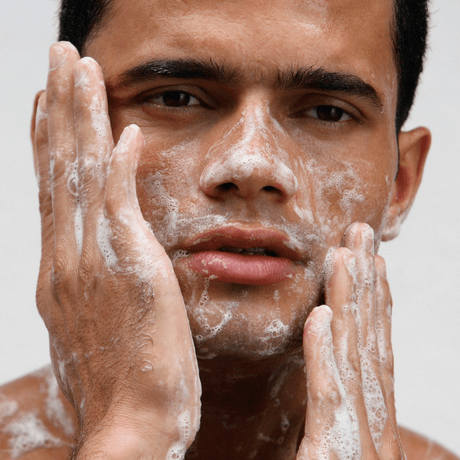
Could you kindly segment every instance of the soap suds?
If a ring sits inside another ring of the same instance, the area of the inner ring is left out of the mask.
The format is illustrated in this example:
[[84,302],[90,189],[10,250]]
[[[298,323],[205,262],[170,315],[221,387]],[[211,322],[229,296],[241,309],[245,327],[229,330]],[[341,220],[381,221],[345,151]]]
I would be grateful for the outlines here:
[[99,249],[101,253],[105,260],[106,265],[111,268],[118,266],[118,258],[112,246],[111,241],[113,234],[108,219],[101,213],[98,219],[97,232],[97,240]]
[[41,386],[44,387],[42,391],[46,392],[46,414],[48,418],[55,426],[63,431],[67,437],[72,437],[74,434],[76,429],[72,419],[66,411],[63,403],[59,397],[59,386],[50,366],[35,373],[36,375],[45,379],[45,383]]
[[0,393],[0,423],[5,419],[10,417],[14,415],[18,410],[18,406],[19,407],[17,402],[13,400],[8,400],[4,395]]
[[173,445],[168,451],[167,455],[166,460],[180,460],[184,459],[187,447],[190,443],[191,425],[191,419],[189,411],[185,411],[178,417],[178,427],[180,435],[180,440]]
[[66,445],[62,440],[52,435],[47,429],[35,413],[29,412],[21,415],[4,428],[4,432],[10,435],[9,443],[11,451],[12,458],[15,459],[22,455],[39,447],[51,448],[56,447],[60,447]]

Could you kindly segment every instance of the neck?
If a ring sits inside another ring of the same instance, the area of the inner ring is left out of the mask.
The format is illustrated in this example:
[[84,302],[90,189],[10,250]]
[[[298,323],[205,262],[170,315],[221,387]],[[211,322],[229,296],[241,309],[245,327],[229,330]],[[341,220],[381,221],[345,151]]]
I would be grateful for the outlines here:
[[187,454],[187,459],[250,459],[290,460],[294,459],[305,420],[306,391],[305,384],[304,363],[301,353],[255,362],[241,362],[225,356],[211,360],[200,360],[200,377],[203,391],[202,404],[201,427],[194,443]]

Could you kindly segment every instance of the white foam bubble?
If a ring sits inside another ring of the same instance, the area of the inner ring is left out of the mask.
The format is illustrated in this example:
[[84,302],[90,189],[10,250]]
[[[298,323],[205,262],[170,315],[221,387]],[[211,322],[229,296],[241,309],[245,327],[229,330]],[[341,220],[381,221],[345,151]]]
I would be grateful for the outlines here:
[[99,249],[101,253],[104,258],[105,262],[108,267],[115,267],[118,263],[118,258],[112,246],[111,241],[113,236],[111,228],[110,223],[106,217],[101,213],[98,219],[97,234],[97,240]]
[[289,330],[289,326],[284,324],[280,319],[274,319],[270,324],[265,330],[266,333],[270,335],[270,337],[274,338],[281,337],[287,334]]
[[184,459],[188,444],[190,443],[191,425],[191,417],[189,411],[183,411],[178,418],[178,427],[180,435],[180,440],[172,445],[167,453],[166,460],[180,460]]
[[46,403],[46,414],[48,418],[56,427],[61,429],[66,435],[70,437],[74,435],[76,429],[70,416],[66,411],[63,403],[59,397],[59,387],[55,377],[50,366],[42,370],[38,371],[35,375],[39,376],[45,379],[46,385],[45,391],[47,395],[45,405]]
[[47,429],[43,423],[34,412],[30,412],[23,414],[15,419],[4,428],[5,433],[10,435],[9,441],[11,456],[14,459],[18,458],[25,453],[33,450],[39,447],[51,448],[66,445],[62,440],[52,435]]
[[17,402],[16,401],[7,399],[4,395],[0,393],[0,423],[5,419],[12,416],[13,415],[17,412],[18,408],[19,407]]

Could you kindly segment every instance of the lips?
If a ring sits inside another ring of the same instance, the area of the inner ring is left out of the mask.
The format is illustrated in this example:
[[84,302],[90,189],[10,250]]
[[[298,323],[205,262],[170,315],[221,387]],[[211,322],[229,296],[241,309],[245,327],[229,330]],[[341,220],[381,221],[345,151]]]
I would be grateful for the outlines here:
[[285,245],[289,240],[287,236],[277,231],[263,228],[257,229],[251,229],[230,226],[203,233],[188,241],[184,249],[192,253],[184,262],[195,272],[217,281],[231,283],[253,285],[269,285],[284,281],[292,277],[294,273],[294,262],[299,259],[299,255]]

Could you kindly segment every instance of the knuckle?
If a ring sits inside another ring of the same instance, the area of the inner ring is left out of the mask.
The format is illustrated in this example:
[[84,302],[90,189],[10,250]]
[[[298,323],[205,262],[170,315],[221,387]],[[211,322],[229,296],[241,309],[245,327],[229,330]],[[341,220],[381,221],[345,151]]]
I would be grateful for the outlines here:
[[68,291],[73,282],[72,269],[73,263],[70,255],[67,248],[61,244],[57,244],[56,246],[54,258],[51,275],[51,282],[54,289],[58,295],[64,291]]
[[310,401],[314,403],[319,408],[335,409],[341,407],[344,401],[344,396],[340,390],[337,384],[335,382],[328,385],[322,385],[317,387],[316,391],[312,391],[309,395]]
[[83,286],[87,287],[93,284],[96,278],[96,274],[98,273],[100,264],[98,263],[101,256],[94,236],[88,236],[87,241],[83,249],[78,267],[78,277],[79,283]]
[[40,123],[38,128],[35,133],[34,143],[37,150],[38,151],[40,151],[47,145],[48,141],[48,134],[46,130],[41,128],[44,124]]
[[347,358],[349,366],[354,374],[358,376],[361,372],[361,366],[360,357],[358,349],[354,347],[350,347]]
[[63,105],[69,102],[71,98],[69,85],[65,81],[61,81],[58,76],[52,82],[47,91],[47,106],[56,106]]

